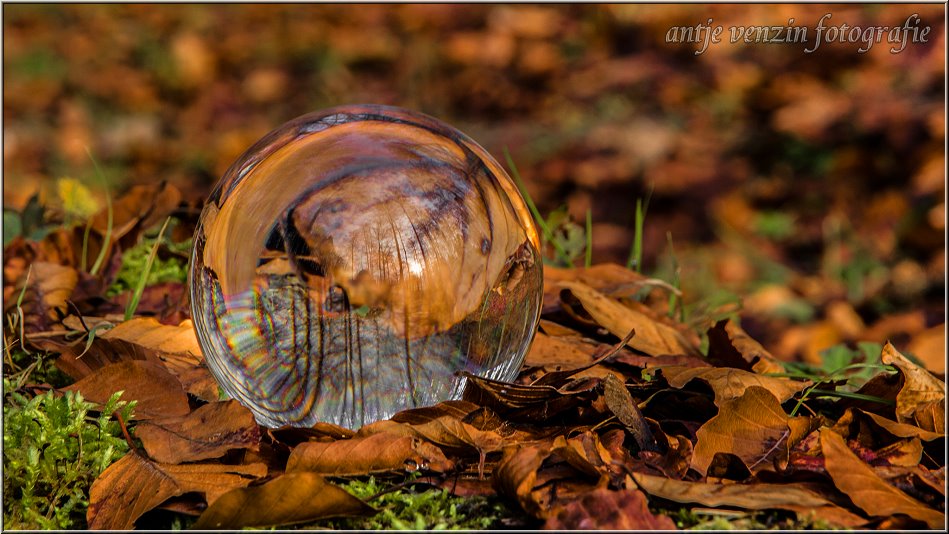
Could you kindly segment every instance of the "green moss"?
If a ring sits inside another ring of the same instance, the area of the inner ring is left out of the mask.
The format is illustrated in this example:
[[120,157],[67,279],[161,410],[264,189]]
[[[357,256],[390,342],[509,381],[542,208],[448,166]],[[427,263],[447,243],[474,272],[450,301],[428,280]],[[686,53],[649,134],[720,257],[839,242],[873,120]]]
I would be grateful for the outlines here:
[[26,383],[39,384],[48,384],[57,388],[67,386],[72,380],[54,365],[54,361],[59,355],[35,351],[29,353],[19,348],[8,350],[4,368],[4,377],[9,378],[15,390]]
[[777,510],[753,511],[746,512],[725,510],[719,510],[707,508],[693,509],[684,507],[677,509],[667,509],[660,507],[651,511],[655,514],[668,515],[675,523],[677,528],[687,530],[833,530],[835,527],[825,521],[805,515],[800,515],[789,512]]
[[110,415],[120,409],[124,418],[129,419],[134,403],[119,402],[120,392],[113,395],[97,416],[89,414],[96,406],[84,400],[79,393],[69,392],[58,396],[52,391],[30,398],[18,393],[10,380],[4,378],[3,493],[3,516],[5,529],[68,529],[85,528],[85,513],[88,506],[88,491],[95,478],[108,466],[128,452],[128,445],[121,437],[120,425]]
[[[147,238],[135,246],[124,252],[121,266],[114,282],[106,292],[106,296],[114,296],[125,291],[133,290],[138,284],[139,279],[144,271],[150,253],[155,244],[155,238]],[[165,242],[166,246],[176,255],[166,258],[156,257],[148,274],[145,286],[168,282],[186,282],[188,275],[187,262],[185,258],[191,249],[191,239],[183,243],[175,243]]]
[[499,527],[501,518],[510,513],[499,500],[482,497],[458,497],[439,489],[429,489],[425,491],[414,491],[410,489],[401,489],[385,492],[390,486],[371,477],[367,480],[354,480],[348,482],[342,487],[355,496],[367,502],[380,512],[372,517],[322,521],[302,528],[318,528],[376,530],[388,529],[409,530],[481,530]]

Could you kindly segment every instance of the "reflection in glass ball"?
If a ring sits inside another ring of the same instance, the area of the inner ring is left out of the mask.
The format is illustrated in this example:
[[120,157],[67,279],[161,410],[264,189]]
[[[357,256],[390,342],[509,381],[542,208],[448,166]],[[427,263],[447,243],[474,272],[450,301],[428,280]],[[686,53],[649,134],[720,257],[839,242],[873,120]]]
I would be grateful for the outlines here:
[[542,267],[536,230],[517,188],[494,159],[463,133],[430,117],[395,107],[346,105],[297,118],[268,134],[233,164],[211,194],[195,234],[191,271],[192,308],[195,326],[207,363],[223,390],[251,409],[260,424],[306,426],[322,421],[354,428],[406,409],[459,398],[465,383],[458,370],[500,380],[514,379],[536,330],[542,298]]

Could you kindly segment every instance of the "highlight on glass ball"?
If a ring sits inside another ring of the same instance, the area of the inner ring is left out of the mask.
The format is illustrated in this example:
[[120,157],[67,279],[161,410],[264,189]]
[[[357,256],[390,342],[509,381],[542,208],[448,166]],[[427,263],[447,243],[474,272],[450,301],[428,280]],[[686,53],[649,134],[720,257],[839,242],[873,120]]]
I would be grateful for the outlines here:
[[542,264],[537,233],[521,195],[501,166],[481,147],[458,130],[429,116],[398,108],[378,106],[346,106],[316,112],[290,121],[261,139],[231,166],[209,197],[195,235],[191,271],[192,306],[195,326],[208,366],[224,391],[252,410],[258,422],[267,426],[309,426],[324,421],[353,429],[407,409],[460,398],[466,382],[460,371],[507,382],[517,375],[538,324],[542,299]]

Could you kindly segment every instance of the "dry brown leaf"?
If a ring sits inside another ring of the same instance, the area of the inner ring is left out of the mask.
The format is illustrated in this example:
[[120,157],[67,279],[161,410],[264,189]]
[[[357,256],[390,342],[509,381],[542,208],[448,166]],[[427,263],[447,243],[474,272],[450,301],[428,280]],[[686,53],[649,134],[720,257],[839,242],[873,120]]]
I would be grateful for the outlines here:
[[256,447],[260,438],[260,431],[251,412],[234,400],[205,404],[184,417],[163,418],[139,423],[135,428],[135,436],[139,438],[151,458],[159,462],[175,464],[219,457],[231,449]]
[[343,489],[328,482],[320,474],[309,472],[284,474],[259,486],[234,489],[215,500],[193,525],[193,529],[214,530],[235,529],[299,523],[334,517],[370,515],[376,511]]
[[604,263],[587,267],[583,267],[567,269],[550,266],[544,266],[544,286],[545,290],[544,303],[544,309],[551,308],[557,305],[559,289],[557,285],[562,282],[579,282],[603,293],[612,294],[616,292],[633,293],[639,289],[647,278],[641,274],[614,263]]
[[598,345],[578,338],[556,337],[539,332],[535,336],[525,359],[524,365],[531,367],[536,366],[575,368],[587,365],[593,361],[593,355]]
[[[117,241],[138,226],[140,230],[146,230],[165,219],[179,203],[181,199],[181,193],[176,187],[163,180],[161,183],[134,186],[112,203],[111,239]],[[109,227],[108,210],[106,206],[91,219],[91,228],[104,237]]]
[[203,400],[214,401],[219,399],[217,384],[204,363],[191,320],[187,320],[176,326],[162,324],[153,318],[142,317],[122,322],[109,329],[99,333],[88,350],[81,344],[63,347],[62,354],[56,363],[59,368],[76,379],[81,379],[109,364],[131,360],[159,362],[178,378],[185,390]]
[[188,361],[196,361],[202,359],[202,353],[191,321],[186,321],[177,326],[163,325],[153,318],[140,317],[126,321],[101,334],[104,339],[117,339],[130,342],[163,356],[175,356]]
[[697,379],[708,383],[715,393],[715,403],[720,406],[727,400],[739,397],[744,394],[748,387],[757,386],[766,389],[772,393],[783,403],[811,384],[809,381],[795,381],[788,379],[768,376],[732,368],[712,368],[702,367],[694,368],[673,366],[661,368],[662,374],[671,386],[677,388],[683,388],[690,380]]
[[901,423],[916,422],[920,427],[933,432],[943,429],[945,425],[945,382],[938,379],[925,369],[914,364],[899,352],[888,341],[883,349],[881,358],[883,363],[896,366],[904,376],[904,383],[896,398],[896,411],[897,421]]
[[332,442],[308,442],[297,445],[291,453],[287,463],[287,472],[312,471],[334,476],[360,475],[398,471],[407,471],[412,472],[421,469],[444,473],[454,465],[438,447],[412,436],[401,435],[387,432]]
[[542,333],[551,337],[562,338],[570,338],[579,339],[583,337],[581,333],[569,327],[547,319],[541,318],[539,325],[539,331]]
[[679,355],[646,356],[626,350],[621,352],[610,359],[613,362],[625,364],[643,369],[652,369],[677,366],[688,367],[713,367],[703,357]]
[[412,431],[421,438],[440,446],[453,448],[474,450],[481,454],[500,450],[504,440],[497,432],[480,430],[452,416],[442,416],[424,423],[411,425]]
[[119,324],[110,330],[103,333],[101,337],[121,347],[124,342],[142,350],[147,357],[157,357],[171,373],[178,377],[186,391],[206,401],[214,401],[218,399],[217,383],[204,364],[202,352],[192,323],[189,319],[176,326],[162,324],[153,318],[135,318]]
[[10,299],[4,299],[7,313],[16,310],[16,305],[22,290],[23,296],[21,304],[24,332],[29,333],[47,330],[53,324],[66,312],[67,301],[71,296],[79,280],[78,272],[73,268],[45,262],[33,262],[30,269],[21,275]]
[[574,382],[569,383],[570,389],[564,388],[560,390],[550,385],[529,385],[513,384],[484,378],[465,372],[461,372],[468,382],[463,396],[465,400],[490,409],[512,421],[550,422],[553,418],[576,412],[577,407],[596,396],[596,380],[589,380],[578,385]]
[[678,354],[695,355],[698,351],[676,329],[657,321],[610,298],[580,282],[560,282],[560,287],[567,289],[581,302],[584,308],[596,322],[621,339],[625,338],[630,331],[635,330],[636,334],[627,344],[631,347],[653,356],[669,354]]
[[179,465],[165,464],[154,464],[174,480],[181,488],[183,492],[197,492],[203,494],[207,503],[211,504],[222,495],[235,488],[247,486],[254,480],[267,476],[267,466],[262,463],[252,463],[244,465],[233,465],[213,463],[206,464],[183,464]]
[[599,488],[555,510],[546,521],[544,528],[550,530],[675,530],[675,524],[669,517],[662,515],[656,516],[649,511],[646,498],[640,491],[627,489],[628,490],[612,491],[605,488]]
[[544,503],[539,499],[534,490],[538,477],[538,471],[546,458],[550,456],[551,448],[547,445],[529,445],[527,446],[518,446],[506,449],[503,457],[495,469],[492,476],[493,484],[498,493],[503,496],[518,502],[523,509],[534,517],[547,518],[548,511]]
[[199,492],[205,494],[207,502],[212,503],[222,494],[235,488],[245,486],[255,479],[266,475],[267,469],[262,463],[239,466],[211,464],[163,465],[149,461],[134,453],[129,453],[106,469],[95,481],[90,490],[90,504],[87,513],[87,521],[90,529],[129,530],[140,516],[170,498],[188,492]]
[[633,436],[640,451],[658,452],[659,448],[655,438],[638,406],[634,401],[624,382],[612,374],[608,374],[604,380],[604,397],[608,408],[629,431]]
[[875,425],[896,437],[906,438],[915,437],[925,441],[931,441],[945,437],[945,433],[925,430],[914,425],[899,423],[870,412],[860,411],[858,412],[870,419]]
[[828,428],[823,428],[820,434],[821,447],[825,461],[825,468],[839,490],[848,495],[856,505],[869,515],[877,517],[884,517],[896,514],[904,514],[927,523],[932,528],[938,529],[944,526],[945,514],[928,507],[885,482],[874,473],[873,469],[857,457],[847,446],[842,436]]
[[168,417],[183,416],[190,412],[187,395],[181,387],[179,381],[159,364],[140,360],[134,360],[109,365],[62,390],[67,391],[78,391],[88,400],[104,405],[115,391],[123,391],[122,400],[127,401],[136,400],[137,404],[133,412],[133,418],[140,420]]
[[923,454],[923,447],[921,441],[917,438],[911,438],[897,441],[878,450],[874,451],[876,457],[872,463],[877,466],[883,462],[890,466],[913,467],[919,465]]
[[[749,370],[762,374],[771,373],[780,373],[785,371],[784,367],[757,341],[752,338],[739,326],[733,321],[729,320],[724,326],[726,337],[725,342],[729,345],[751,366]],[[710,338],[709,358],[711,359],[712,351]]]
[[752,510],[779,509],[793,511],[805,516],[810,513],[817,517],[842,527],[855,528],[865,524],[867,520],[849,512],[822,496],[813,486],[804,483],[786,484],[755,483],[749,484],[720,484],[689,482],[641,473],[633,473],[633,477],[640,488],[649,494],[679,503],[694,503],[716,507],[726,506]]
[[157,506],[170,497],[180,495],[183,491],[174,480],[150,462],[133,453],[129,453],[106,469],[91,486],[87,516],[87,523],[91,530],[130,530],[141,515]]
[[749,386],[742,396],[722,403],[718,414],[702,426],[697,432],[698,439],[693,452],[691,467],[705,475],[716,453],[728,453],[739,457],[752,473],[773,465],[775,461],[786,460],[788,455],[788,440],[791,433],[788,423],[788,418],[777,399],[765,388],[758,386]]
[[[579,471],[593,477],[599,478],[619,474],[612,470],[617,468],[612,454],[604,445],[597,434],[590,431],[585,431],[567,440],[564,436],[557,436],[551,446],[551,452],[562,458],[570,465]],[[621,436],[618,441],[622,442]]]

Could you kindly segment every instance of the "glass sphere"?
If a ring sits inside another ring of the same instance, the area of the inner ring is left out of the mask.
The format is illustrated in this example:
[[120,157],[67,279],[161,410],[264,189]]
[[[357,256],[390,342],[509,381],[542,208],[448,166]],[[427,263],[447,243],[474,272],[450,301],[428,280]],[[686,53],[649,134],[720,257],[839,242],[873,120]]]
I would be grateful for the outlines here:
[[538,323],[542,299],[542,264],[537,233],[524,202],[512,180],[483,148],[454,128],[425,115],[398,108],[368,105],[339,107],[309,114],[287,123],[265,136],[232,165],[210,195],[195,233],[190,282],[194,325],[209,368],[225,392],[252,410],[259,423],[272,427],[328,422],[351,428],[389,417],[401,410],[459,398],[466,383],[460,371],[499,380],[511,381],[520,368]]

